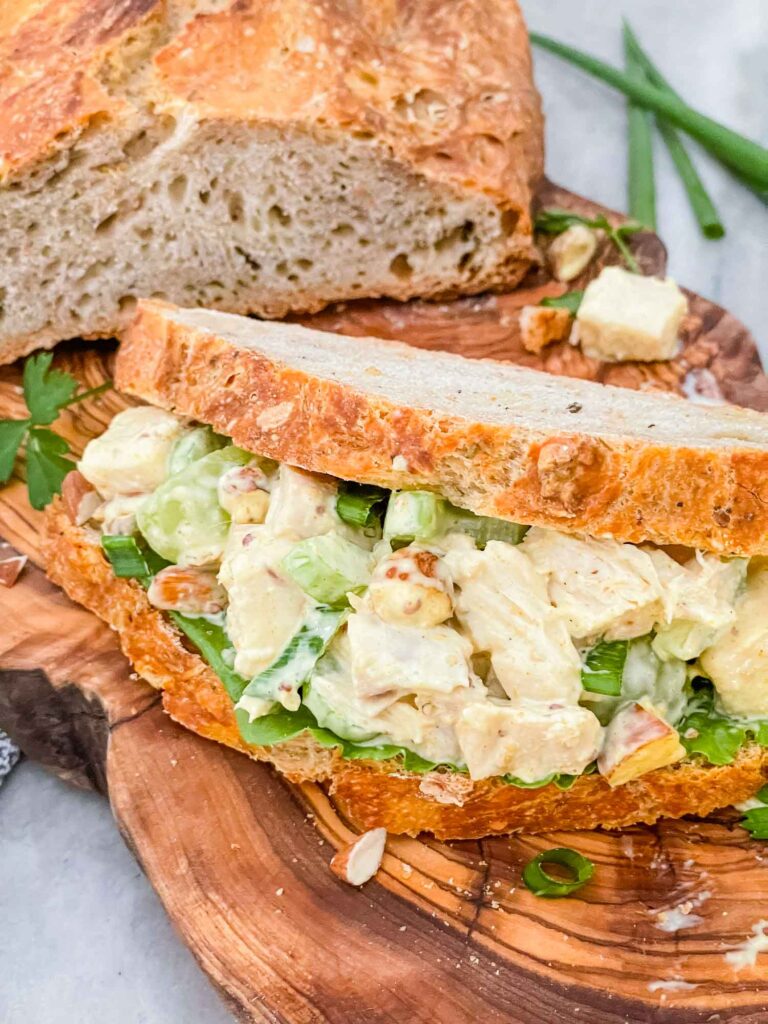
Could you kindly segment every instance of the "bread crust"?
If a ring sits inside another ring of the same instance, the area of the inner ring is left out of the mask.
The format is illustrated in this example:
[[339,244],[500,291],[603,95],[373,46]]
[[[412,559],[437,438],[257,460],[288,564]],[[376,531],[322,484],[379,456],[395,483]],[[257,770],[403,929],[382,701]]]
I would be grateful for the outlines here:
[[518,211],[521,231],[530,230],[530,186],[541,177],[543,161],[542,120],[539,95],[534,87],[526,28],[516,0],[424,0],[415,6],[356,0],[344,4],[307,0],[233,0],[203,4],[193,0],[48,0],[42,3],[17,3],[12,16],[0,19],[0,54],[7,60],[0,79],[0,156],[5,173],[31,169],[69,134],[97,116],[125,117],[128,100],[110,93],[102,83],[107,65],[126,68],[147,59],[136,55],[136,33],[144,33],[148,54],[156,43],[140,98],[151,100],[159,111],[183,108],[200,121],[269,123],[368,135],[398,160],[432,180],[492,195],[503,208]]
[[744,748],[732,765],[712,768],[695,759],[654,771],[614,790],[598,775],[581,776],[568,791],[550,785],[534,790],[518,788],[493,779],[473,783],[461,774],[433,772],[423,775],[404,771],[398,762],[351,761],[303,736],[270,748],[245,745],[238,732],[230,700],[217,676],[197,654],[187,648],[171,622],[149,605],[144,590],[135,581],[116,578],[101,551],[96,534],[71,522],[59,498],[46,510],[43,542],[48,574],[73,599],[93,611],[117,632],[122,650],[139,673],[162,692],[163,706],[173,719],[202,736],[226,744],[258,760],[269,761],[292,781],[324,781],[344,814],[359,828],[385,827],[389,832],[413,835],[427,831],[442,839],[466,839],[518,831],[535,832],[566,829],[617,828],[639,822],[651,823],[663,816],[704,815],[715,809],[747,799],[761,787],[768,772],[768,752],[754,744]]
[[[365,390],[364,373],[354,387],[304,371],[300,360],[291,363],[290,330],[296,331],[296,347],[303,343],[302,328],[286,326],[286,361],[276,361],[258,350],[259,323],[250,324],[253,347],[246,347],[176,317],[174,306],[144,301],[122,339],[114,374],[118,388],[151,403],[208,424],[251,451],[313,471],[391,488],[421,486],[436,489],[453,501],[476,512],[573,533],[584,532],[634,543],[680,544],[718,553],[747,556],[768,552],[768,494],[762,495],[768,475],[768,450],[753,444],[721,446],[666,444],[644,436],[586,433],[576,429],[558,434],[492,419],[476,423],[456,414],[405,405],[379,392]],[[397,342],[355,338],[347,344],[364,352],[373,373],[395,351],[415,365],[417,358],[438,363],[438,355],[426,355]],[[741,424],[764,427],[764,416],[748,410],[729,409],[721,413],[736,438]],[[562,380],[559,386],[566,397],[570,388],[590,389],[598,404],[607,391],[603,385]],[[501,388],[513,388],[509,375],[523,384],[536,371],[507,367]],[[661,395],[656,400],[663,405],[683,400]],[[461,365],[461,357],[442,354],[440,359]]]

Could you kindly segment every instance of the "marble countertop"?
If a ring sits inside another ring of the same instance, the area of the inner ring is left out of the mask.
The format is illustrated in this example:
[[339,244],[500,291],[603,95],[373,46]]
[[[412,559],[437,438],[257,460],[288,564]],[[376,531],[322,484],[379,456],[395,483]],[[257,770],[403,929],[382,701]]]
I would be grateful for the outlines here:
[[[105,799],[69,787],[24,761],[0,789],[0,1024],[88,1024],[100,1020],[123,1024],[231,1024],[231,1016],[172,929],[162,907],[117,832]],[[625,14],[661,68],[692,104],[756,139],[768,140],[768,59],[768,5],[762,0],[627,0],[616,6],[597,0],[521,0],[530,26],[616,62],[620,59],[620,16]],[[696,160],[727,225],[727,237],[719,242],[702,241],[665,152],[657,146],[659,230],[670,251],[670,272],[682,283],[728,307],[751,328],[768,363],[768,305],[765,298],[768,273],[768,210],[701,153]],[[625,208],[625,133],[623,100],[615,93],[547,54],[537,54],[536,72],[547,115],[548,173],[554,180],[614,208]]]

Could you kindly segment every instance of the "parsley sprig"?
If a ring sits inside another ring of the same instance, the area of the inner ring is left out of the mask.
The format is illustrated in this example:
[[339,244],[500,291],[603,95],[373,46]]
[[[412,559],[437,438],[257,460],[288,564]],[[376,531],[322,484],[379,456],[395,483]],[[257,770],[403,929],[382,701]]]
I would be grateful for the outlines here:
[[619,252],[629,270],[634,273],[641,273],[640,268],[626,241],[628,237],[645,229],[640,222],[631,220],[616,226],[612,225],[606,217],[601,214],[592,219],[584,217],[570,211],[551,208],[540,210],[535,218],[534,226],[536,231],[548,234],[559,235],[568,228],[577,224],[586,226],[590,228],[603,230]]
[[5,484],[11,477],[18,454],[22,448],[26,453],[28,495],[32,507],[40,511],[60,492],[64,478],[76,465],[70,457],[70,444],[62,437],[48,428],[65,408],[102,393],[112,386],[110,381],[78,394],[79,383],[70,373],[51,368],[52,352],[44,352],[26,359],[23,372],[23,393],[29,415],[22,419],[0,419],[0,484]]

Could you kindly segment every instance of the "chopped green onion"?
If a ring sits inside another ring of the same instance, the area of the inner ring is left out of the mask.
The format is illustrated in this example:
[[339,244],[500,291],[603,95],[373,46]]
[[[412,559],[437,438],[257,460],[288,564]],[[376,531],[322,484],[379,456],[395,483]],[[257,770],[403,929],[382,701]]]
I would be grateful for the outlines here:
[[399,544],[431,539],[441,531],[446,505],[446,500],[430,491],[409,491],[393,492],[388,503],[383,529],[385,538]]
[[336,534],[330,533],[305,539],[296,543],[282,560],[281,567],[309,596],[322,604],[332,605],[347,604],[347,593],[365,588],[370,575],[370,554],[354,543]]
[[363,528],[375,526],[380,522],[389,493],[386,489],[373,486],[344,483],[339,493],[336,502],[336,512],[345,523],[354,527]]
[[446,503],[446,513],[444,529],[449,530],[456,530],[471,536],[474,540],[477,547],[483,551],[489,541],[496,540],[516,545],[521,542],[529,527],[494,517],[479,516],[468,510]]
[[[584,856],[569,848],[556,848],[538,854],[523,868],[522,877],[525,885],[534,895],[555,898],[569,895],[584,886],[594,876],[594,864]],[[567,881],[549,874],[543,867],[548,864],[558,865],[567,869],[572,875],[572,881]]]
[[[665,143],[687,193],[689,201],[704,236],[711,239],[720,238],[726,233],[718,213],[676,129],[664,118],[657,115],[656,124]],[[680,98],[656,67],[642,48],[630,25],[625,20],[624,25],[625,50],[631,54],[634,63],[654,86]]]
[[[650,230],[656,230],[656,203],[651,118],[647,110],[629,100],[627,106],[628,128],[628,207],[630,214]],[[624,28],[624,52],[626,73],[635,80],[646,81],[646,76],[643,68],[631,46],[628,34],[628,27],[625,21]]]
[[562,308],[567,310],[571,315],[575,317],[578,311],[584,295],[584,290],[573,290],[558,296],[549,296],[542,299],[539,303],[540,306],[551,308]]
[[583,688],[589,692],[609,696],[620,696],[624,669],[629,647],[628,640],[600,642],[587,653],[581,675]]
[[119,578],[138,578],[150,576],[150,569],[144,554],[133,536],[104,534],[101,538],[101,545],[104,552],[111,564],[115,575]]
[[281,654],[262,672],[249,682],[242,696],[278,701],[288,710],[295,711],[300,705],[300,687],[308,681],[317,662],[347,617],[348,611],[319,606],[309,612],[304,623],[290,640]]
[[623,92],[639,104],[665,117],[678,127],[697,139],[725,164],[750,178],[761,189],[768,189],[768,152],[766,148],[693,109],[675,95],[645,82],[637,81],[620,70],[579,50],[537,33],[530,33],[531,42],[572,63]]

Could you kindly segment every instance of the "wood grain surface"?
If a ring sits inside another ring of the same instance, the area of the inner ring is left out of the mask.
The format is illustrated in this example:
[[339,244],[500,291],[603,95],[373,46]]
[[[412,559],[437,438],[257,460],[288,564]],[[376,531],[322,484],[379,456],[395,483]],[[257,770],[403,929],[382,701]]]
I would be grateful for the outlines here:
[[[353,835],[318,785],[290,786],[266,767],[185,731],[164,716],[156,692],[134,677],[109,630],[50,584],[38,566],[37,514],[29,508],[21,478],[0,492],[0,533],[31,560],[14,589],[0,591],[0,723],[32,756],[72,781],[107,792],[119,827],[189,946],[241,1021],[352,1024],[476,1024],[477,1020],[507,1024],[672,1024],[768,1021],[768,968],[762,960],[737,970],[725,953],[739,948],[768,910],[768,855],[726,813],[706,821],[668,822],[611,833],[552,834],[457,843],[390,837],[381,873],[361,891],[344,885],[327,868],[333,852]],[[718,307],[694,296],[680,356],[668,365],[605,367],[590,362],[569,346],[545,354],[546,369],[636,386],[699,390],[705,394],[768,410],[768,381],[762,374],[754,345],[744,327]],[[534,274],[523,292],[440,305],[369,303],[329,310],[311,319],[314,324],[352,334],[372,333],[470,354],[533,362],[520,346],[515,313],[527,301],[563,288]],[[536,899],[520,885],[520,869],[537,851],[569,845],[596,861],[595,879],[575,896],[564,900]],[[67,411],[56,425],[78,451],[125,403],[115,392]],[[89,386],[109,377],[110,347],[75,344],[60,348],[56,360]],[[18,367],[0,371],[0,416],[22,414]],[[663,269],[663,249],[652,235],[637,240],[646,270]],[[561,192],[546,205],[575,202]]]

